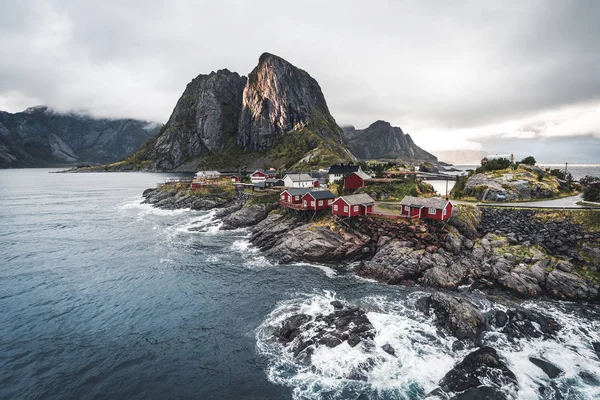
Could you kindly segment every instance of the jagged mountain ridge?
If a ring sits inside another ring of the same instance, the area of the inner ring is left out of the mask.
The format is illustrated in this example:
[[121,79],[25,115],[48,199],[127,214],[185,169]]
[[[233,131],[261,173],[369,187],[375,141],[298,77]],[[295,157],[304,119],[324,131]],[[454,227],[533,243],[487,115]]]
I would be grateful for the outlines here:
[[393,127],[389,122],[378,120],[365,129],[360,130],[350,126],[343,128],[344,134],[350,149],[360,160],[379,159],[412,159],[436,162],[437,157],[417,146],[409,135],[404,133],[400,127]]
[[11,113],[0,111],[0,168],[33,167],[62,166],[77,163],[109,163],[126,157],[137,150],[161,128],[160,124],[130,119],[100,119],[72,113],[58,113],[45,106],[37,106],[18,113]]
[[260,167],[267,165],[290,166],[300,161],[316,165],[356,159],[345,146],[343,132],[331,115],[320,87],[315,79],[306,72],[277,56],[267,53],[260,55],[258,64],[247,78],[225,69],[198,76],[188,84],[164,128],[139,151],[127,159],[106,168],[110,170],[195,170],[200,167],[223,168]]

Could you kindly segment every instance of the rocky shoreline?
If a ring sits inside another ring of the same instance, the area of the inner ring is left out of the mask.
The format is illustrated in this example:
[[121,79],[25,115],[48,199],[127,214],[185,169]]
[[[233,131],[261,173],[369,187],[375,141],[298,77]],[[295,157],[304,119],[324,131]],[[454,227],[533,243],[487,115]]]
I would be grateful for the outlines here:
[[569,219],[560,219],[552,215],[530,210],[482,208],[461,205],[455,208],[455,214],[447,224],[435,221],[391,221],[367,218],[338,221],[329,213],[308,216],[279,208],[277,203],[256,204],[252,201],[253,195],[247,193],[198,195],[184,191],[148,189],[144,193],[145,202],[156,207],[169,209],[184,208],[203,210],[220,208],[216,215],[224,221],[221,229],[251,228],[250,241],[268,257],[279,262],[358,263],[354,269],[355,274],[389,284],[419,285],[456,290],[463,285],[493,293],[501,293],[520,298],[547,297],[564,300],[600,303],[600,232],[591,230]]

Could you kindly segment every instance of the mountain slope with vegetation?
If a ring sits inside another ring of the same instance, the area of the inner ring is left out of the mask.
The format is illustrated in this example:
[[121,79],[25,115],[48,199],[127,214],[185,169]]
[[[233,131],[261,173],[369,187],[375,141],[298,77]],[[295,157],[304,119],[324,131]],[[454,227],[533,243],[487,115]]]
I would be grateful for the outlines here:
[[15,114],[0,111],[0,168],[39,167],[62,166],[71,164],[112,162],[132,154],[160,129],[161,124],[130,119],[101,119],[74,113],[59,113],[44,106],[36,106]]

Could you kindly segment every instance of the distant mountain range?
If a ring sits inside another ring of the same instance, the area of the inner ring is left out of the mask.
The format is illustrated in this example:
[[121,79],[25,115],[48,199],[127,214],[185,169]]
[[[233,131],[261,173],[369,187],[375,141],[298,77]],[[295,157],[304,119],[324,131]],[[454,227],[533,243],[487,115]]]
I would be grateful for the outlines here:
[[435,160],[434,156],[417,147],[409,136],[404,134],[400,128],[394,128],[381,120],[364,130],[343,131],[330,113],[319,84],[309,74],[276,55],[265,53],[260,56],[257,67],[246,77],[225,69],[196,77],[187,86],[164,127],[137,152],[124,160],[99,168],[107,171],[147,170],[151,171],[162,170],[192,171],[200,169],[246,169],[266,167],[308,168],[365,158],[409,158]]
[[100,119],[85,115],[70,113],[58,113],[45,106],[36,106],[14,114],[0,111],[0,168],[37,167],[63,166],[72,164],[91,163],[110,163],[124,158],[136,151],[143,144],[160,130],[162,124],[130,119]]
[[392,127],[390,123],[380,120],[375,122],[365,129],[359,131],[352,126],[343,128],[344,134],[347,140],[349,148],[358,158],[363,160],[376,159],[402,159],[432,161],[437,161],[437,157],[417,146],[409,135],[404,133],[400,127]]

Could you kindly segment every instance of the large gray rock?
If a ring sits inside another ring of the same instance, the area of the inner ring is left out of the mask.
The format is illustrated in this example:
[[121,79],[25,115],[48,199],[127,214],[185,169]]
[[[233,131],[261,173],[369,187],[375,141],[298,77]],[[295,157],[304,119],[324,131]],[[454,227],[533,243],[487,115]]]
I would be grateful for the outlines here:
[[387,122],[379,120],[362,130],[356,129],[353,126],[343,127],[344,133],[350,148],[357,157],[364,160],[385,158],[396,159],[396,158],[422,160],[435,162],[438,158],[417,146],[409,135],[404,133],[400,127],[393,127]]
[[221,229],[225,230],[236,229],[241,227],[245,227],[257,224],[258,223],[266,218],[270,211],[277,207],[277,205],[256,204],[258,205],[251,205],[243,207],[239,210],[234,212],[223,218],[223,224]]
[[507,399],[506,390],[506,386],[511,386],[515,391],[518,390],[518,382],[514,373],[508,368],[495,349],[488,347],[482,347],[468,355],[441,379],[439,383],[440,387],[434,394],[442,396],[445,394],[460,393],[451,399]]
[[429,315],[431,309],[436,317],[436,325],[447,330],[458,339],[463,340],[469,340],[473,342],[478,342],[481,333],[485,328],[485,317],[475,306],[465,299],[460,297],[451,295],[446,293],[439,292],[429,296],[421,298],[417,303],[417,307],[427,315]]
[[110,163],[128,156],[137,150],[160,129],[161,124],[129,119],[110,119],[94,118],[88,115],[71,113],[65,114],[54,111],[45,106],[37,106],[15,114],[0,111],[0,167],[33,167],[88,163]]

